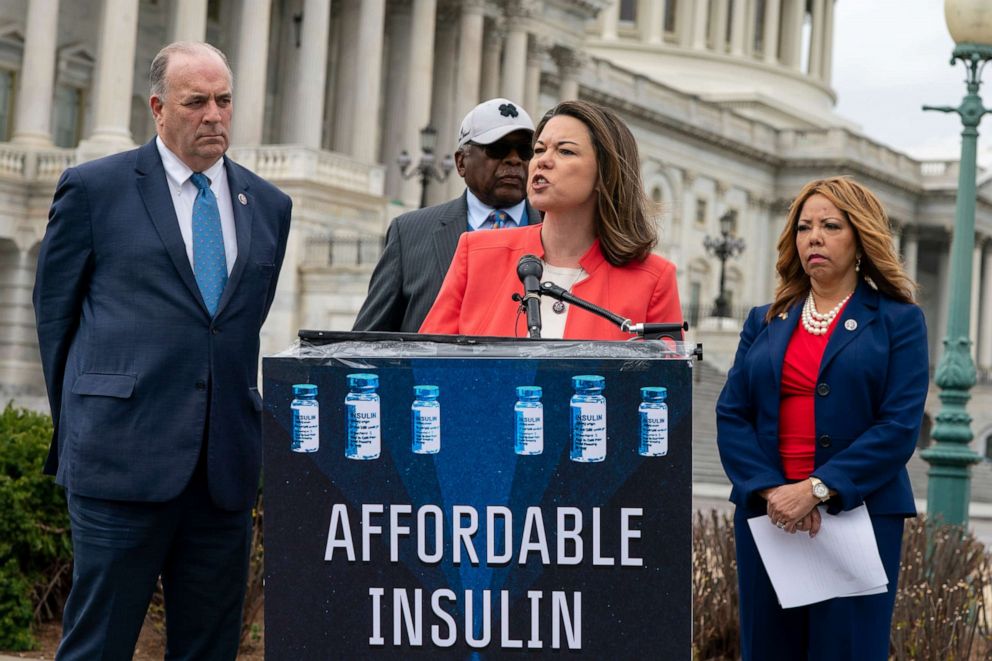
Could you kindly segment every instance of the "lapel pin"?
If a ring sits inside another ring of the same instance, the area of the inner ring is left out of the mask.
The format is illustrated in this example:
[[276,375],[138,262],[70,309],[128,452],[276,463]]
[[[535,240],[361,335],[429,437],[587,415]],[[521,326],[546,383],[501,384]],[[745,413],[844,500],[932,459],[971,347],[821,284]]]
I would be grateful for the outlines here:
[[246,206],[248,202],[246,195],[243,193],[239,193],[238,195],[238,199],[241,204]]
[[788,316],[788,311],[784,311],[778,314],[779,318],[783,320],[787,320]]
[[844,324],[845,330],[852,331],[856,330],[858,325],[856,320],[852,319],[847,319]]

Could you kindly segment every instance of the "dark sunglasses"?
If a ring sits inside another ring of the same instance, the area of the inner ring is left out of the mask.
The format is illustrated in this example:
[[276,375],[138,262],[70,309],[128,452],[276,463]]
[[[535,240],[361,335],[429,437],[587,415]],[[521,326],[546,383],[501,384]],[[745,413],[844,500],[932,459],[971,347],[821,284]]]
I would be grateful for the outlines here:
[[486,145],[482,145],[475,143],[468,143],[483,150],[488,158],[496,160],[504,160],[512,151],[516,151],[519,158],[524,161],[528,161],[533,157],[534,151],[532,145],[527,142],[498,141],[494,143]]

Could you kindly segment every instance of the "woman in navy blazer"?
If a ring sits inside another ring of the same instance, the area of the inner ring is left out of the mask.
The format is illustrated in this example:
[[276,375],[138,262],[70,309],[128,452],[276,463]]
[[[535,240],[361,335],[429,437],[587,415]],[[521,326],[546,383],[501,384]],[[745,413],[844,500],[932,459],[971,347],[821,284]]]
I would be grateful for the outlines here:
[[[928,349],[923,313],[913,301],[915,285],[903,270],[894,249],[888,218],[875,195],[854,180],[838,177],[808,183],[793,202],[778,243],[778,284],[772,304],[753,309],[744,325],[735,359],[717,405],[718,444],[722,463],[732,484],[740,595],[742,660],[809,659],[887,659],[892,611],[897,588],[903,521],[917,514],[906,466],[916,446],[928,385]],[[834,514],[866,504],[889,583],[885,594],[833,599],[808,606],[781,609],[750,533],[747,519],[765,514],[781,529],[815,536]]]

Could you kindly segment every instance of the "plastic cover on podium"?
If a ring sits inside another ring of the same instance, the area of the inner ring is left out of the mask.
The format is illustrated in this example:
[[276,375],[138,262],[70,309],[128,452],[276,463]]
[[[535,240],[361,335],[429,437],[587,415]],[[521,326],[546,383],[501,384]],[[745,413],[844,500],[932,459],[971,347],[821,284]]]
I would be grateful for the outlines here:
[[[300,332],[305,339],[288,351],[264,359],[265,646],[267,659],[390,658],[494,659],[518,656],[691,659],[691,374],[695,348],[665,341],[605,342],[407,335],[403,334]],[[661,387],[667,410],[667,439],[656,417],[658,407],[641,407],[648,393],[658,402]],[[602,391],[577,395],[576,384],[602,384]],[[530,406],[521,405],[521,392],[528,395]]]

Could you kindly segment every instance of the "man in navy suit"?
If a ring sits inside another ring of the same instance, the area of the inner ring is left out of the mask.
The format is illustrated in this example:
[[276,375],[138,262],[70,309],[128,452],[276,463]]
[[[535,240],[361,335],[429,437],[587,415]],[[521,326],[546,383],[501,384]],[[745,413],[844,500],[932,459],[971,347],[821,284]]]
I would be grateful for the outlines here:
[[142,147],[68,169],[58,183],[39,257],[34,295],[39,340],[55,431],[46,468],[67,491],[74,552],[73,586],[65,607],[60,659],[130,659],[157,579],[162,578],[167,616],[167,659],[234,659],[237,653],[251,535],[251,509],[256,499],[261,459],[260,418],[262,403],[257,387],[259,332],[273,299],[290,226],[291,200],[277,188],[225,157],[232,113],[232,75],[223,53],[204,43],[175,43],[164,48],[152,63],[150,104],[158,137]]

